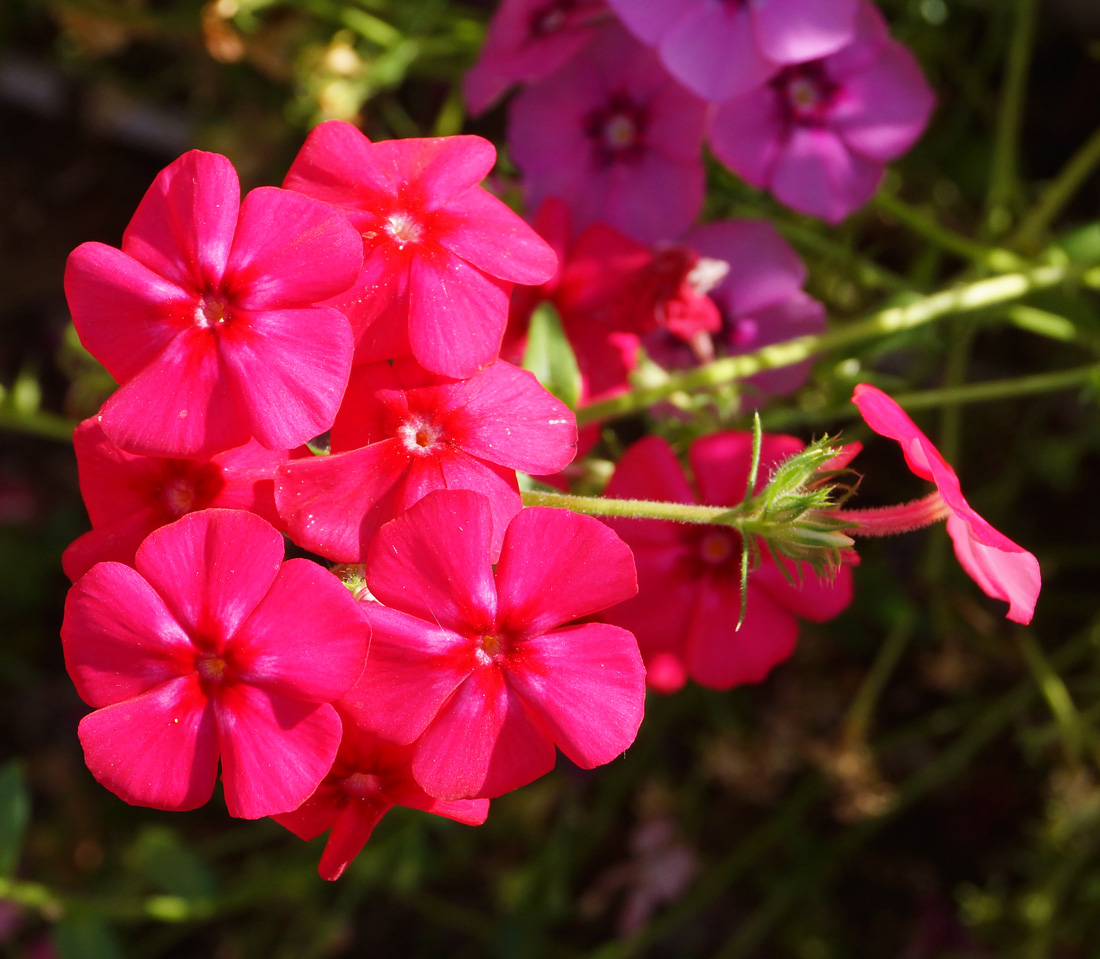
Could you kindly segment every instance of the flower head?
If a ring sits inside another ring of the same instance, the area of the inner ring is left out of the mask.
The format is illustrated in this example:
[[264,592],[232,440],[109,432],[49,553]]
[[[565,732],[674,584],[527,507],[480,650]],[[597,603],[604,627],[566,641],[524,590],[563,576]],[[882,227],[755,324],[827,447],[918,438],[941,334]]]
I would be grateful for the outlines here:
[[432,493],[382,528],[368,555],[366,576],[371,593],[384,605],[362,605],[372,628],[371,663],[341,704],[366,729],[397,743],[415,743],[412,775],[428,794],[442,799],[491,798],[530,782],[554,767],[556,745],[576,764],[587,769],[611,761],[632,743],[644,712],[644,672],[635,639],[625,630],[602,623],[568,624],[633,595],[637,584],[629,550],[610,529],[593,519],[563,510],[525,508],[509,523],[496,567],[491,563],[492,519],[488,501],[477,493],[450,490]]
[[881,14],[869,0],[860,0],[855,38],[847,46],[824,57],[789,64],[765,84],[717,106],[711,118],[708,139],[717,159],[753,186],[770,190],[779,201],[794,209],[836,223],[867,202],[876,191],[886,164],[906,152],[923,132],[934,105],[934,96],[911,52],[891,38]]
[[[663,693],[678,690],[689,677],[704,686],[720,689],[763,680],[774,666],[791,655],[797,638],[799,617],[821,622],[838,615],[852,599],[851,570],[842,566],[831,581],[807,572],[799,577],[788,562],[787,574],[767,555],[749,575],[744,621],[739,631],[742,537],[732,528],[617,519],[608,521],[634,551],[640,585],[637,597],[608,610],[602,617],[635,632],[645,661],[649,686]],[[610,497],[732,506],[741,501],[747,488],[752,455],[752,434],[743,432],[714,433],[694,442],[689,453],[697,494],[666,441],[652,435],[633,445],[620,460],[605,493]],[[759,485],[765,482],[770,468],[804,448],[794,436],[764,435],[762,444]]]
[[111,561],[97,564],[69,590],[61,633],[67,669],[83,699],[95,709],[78,726],[86,763],[98,781],[130,804],[173,810],[193,809],[211,798],[220,757],[227,806],[232,816],[253,819],[295,809],[311,794],[331,766],[340,741],[341,721],[330,704],[344,694],[363,670],[368,630],[356,604],[340,581],[313,562],[296,559],[283,563],[283,537],[258,515],[236,510],[203,510],[151,533],[136,553],[133,567]]
[[256,440],[268,449],[286,451],[330,428],[351,367],[352,339],[348,320],[337,310],[318,304],[351,287],[362,265],[361,242],[344,217],[330,207],[290,191],[261,186],[241,200],[237,175],[226,157],[195,150],[185,154],[160,173],[144,197],[124,234],[121,250],[98,243],[84,243],[69,256],[65,276],[65,292],[81,342],[121,385],[100,411],[100,424],[109,440],[126,451],[148,455],[203,458]]
[[351,124],[333,119],[312,129],[286,177],[283,186],[338,206],[362,235],[363,269],[355,288],[333,301],[350,317],[357,336],[356,363],[380,361],[410,354],[429,371],[452,377],[469,377],[496,359],[506,323],[511,283],[540,284],[556,271],[556,255],[520,217],[478,185],[495,164],[495,148],[481,137],[463,136],[371,142]]
[[1009,602],[1008,619],[1025,625],[1031,621],[1041,586],[1041,575],[1037,558],[992,527],[970,507],[962,493],[957,475],[932,443],[893,400],[879,389],[868,384],[859,384],[854,390],[853,399],[866,423],[877,433],[895,440],[901,445],[908,466],[917,476],[934,482],[950,514],[947,518],[947,530],[953,542],[956,556],[966,572],[989,597]]

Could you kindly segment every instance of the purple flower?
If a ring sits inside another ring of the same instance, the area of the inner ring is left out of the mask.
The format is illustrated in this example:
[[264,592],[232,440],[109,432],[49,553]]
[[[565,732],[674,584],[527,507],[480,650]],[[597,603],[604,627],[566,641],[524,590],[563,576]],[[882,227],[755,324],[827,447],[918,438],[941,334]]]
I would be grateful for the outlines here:
[[528,207],[534,209],[549,195],[558,196],[571,208],[577,230],[600,220],[645,243],[677,235],[693,221],[702,204],[705,174],[700,155],[706,104],[664,72],[655,55],[615,24],[605,27],[566,67],[521,92],[511,105],[508,139],[512,156],[524,176]]
[[777,199],[794,209],[836,224],[869,200],[876,191],[886,163],[907,151],[923,132],[935,103],[933,94],[911,52],[891,38],[880,12],[867,0],[861,0],[855,41],[832,55],[786,67],[766,85],[715,108],[709,133],[710,146],[719,160],[753,186],[770,190]]

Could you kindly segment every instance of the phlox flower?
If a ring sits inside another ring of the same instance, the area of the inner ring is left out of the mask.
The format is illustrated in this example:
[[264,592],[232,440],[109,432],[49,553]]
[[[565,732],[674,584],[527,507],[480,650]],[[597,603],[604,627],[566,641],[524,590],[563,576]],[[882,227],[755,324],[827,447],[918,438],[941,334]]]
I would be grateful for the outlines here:
[[[738,355],[753,352],[767,345],[825,331],[826,319],[824,306],[802,290],[808,274],[799,256],[768,221],[729,220],[710,223],[690,230],[682,242],[705,262],[723,264],[725,269],[707,295],[718,316],[718,328],[703,340],[660,334],[643,340],[649,357],[668,367],[683,367],[718,356]],[[788,394],[803,385],[812,365],[810,361],[755,375],[741,384],[762,394]]]
[[133,567],[115,562],[98,563],[69,590],[61,633],[66,666],[82,699],[95,709],[78,726],[87,766],[98,781],[128,803],[168,810],[189,810],[205,803],[212,795],[220,757],[226,802],[230,815],[251,819],[294,810],[312,793],[332,765],[341,737],[341,721],[331,703],[345,693],[363,669],[368,633],[358,606],[337,578],[311,561],[296,559],[283,563],[283,537],[261,517],[243,511],[215,509],[192,513],[150,534],[136,553]]
[[367,557],[366,585],[381,604],[361,605],[372,629],[370,661],[359,681],[340,703],[362,727],[396,743],[415,743],[412,775],[429,795],[446,800],[495,797],[532,781],[554,767],[556,744],[573,762],[587,769],[608,762],[630,746],[643,716],[644,672],[635,638],[623,629],[601,623],[565,625],[633,595],[637,584],[629,549],[609,528],[591,518],[563,510],[525,508],[509,523],[497,565],[491,564],[492,518],[488,500],[468,490],[433,492],[381,529]]
[[710,102],[719,102],[743,94],[764,83],[784,65],[829,55],[852,40],[857,0],[670,0],[607,0],[628,28],[644,42],[656,46],[662,65],[684,85]]
[[160,173],[140,203],[123,236],[121,250],[90,241],[70,254],[65,273],[65,292],[80,341],[121,385],[100,412],[100,423],[109,441],[130,452],[161,456],[202,458],[245,444],[252,438],[268,449],[283,450],[298,446],[330,427],[352,366],[352,335],[347,319],[337,310],[319,304],[352,286],[362,265],[361,241],[344,217],[326,205],[287,190],[262,186],[241,200],[237,175],[226,157],[195,150],[183,155]]
[[310,133],[286,176],[283,186],[337,206],[362,234],[363,270],[353,290],[333,301],[351,320],[357,336],[356,364],[412,355],[427,370],[451,377],[469,377],[496,359],[507,318],[508,298],[512,283],[539,284],[550,278],[557,267],[554,253],[518,215],[478,185],[495,164],[495,147],[479,136],[462,136],[371,142],[351,124],[333,119],[316,126]]
[[413,746],[388,743],[357,728],[353,720],[344,715],[344,735],[333,766],[311,797],[295,811],[274,816],[275,821],[305,841],[331,830],[318,866],[320,877],[330,881],[338,879],[363,847],[381,818],[395,805],[421,810],[471,825],[481,825],[487,817],[489,801],[485,799],[445,801],[430,797],[413,779],[411,771]]
[[538,474],[558,472],[573,459],[577,435],[574,415],[529,373],[499,360],[469,379],[457,381],[425,371],[410,359],[354,367],[344,403],[331,430],[331,455],[285,463],[276,478],[276,504],[292,539],[299,545],[338,562],[360,562],[378,529],[433,489],[473,489],[483,494],[489,503],[496,532],[493,549],[498,550],[509,520],[522,509],[515,469]]
[[962,493],[957,475],[935,447],[893,399],[870,384],[858,384],[852,398],[869,427],[879,434],[895,440],[901,445],[907,465],[920,478],[934,482],[949,514],[946,523],[959,564],[989,597],[1009,602],[1008,619],[1025,625],[1031,621],[1041,586],[1041,575],[1037,559],[991,526],[969,506]]
[[99,561],[116,561],[132,565],[135,551],[149,533],[191,512],[209,508],[243,509],[256,513],[274,525],[280,525],[274,499],[274,474],[279,465],[309,452],[305,447],[292,451],[269,451],[254,441],[204,460],[144,456],[123,451],[108,440],[95,417],[82,421],[73,434],[81,492],[93,529],[73,542],[63,553],[62,564],[67,576],[74,582]]
[[522,173],[528,206],[535,208],[548,196],[558,196],[570,207],[578,230],[599,220],[645,243],[679,235],[693,220],[701,208],[705,177],[700,151],[705,121],[706,104],[663,71],[654,53],[616,24],[608,25],[562,69],[519,92],[510,105],[507,139],[512,157]]
[[[696,526],[659,521],[607,519],[635,553],[640,587],[636,597],[606,611],[601,618],[634,631],[645,660],[649,687],[665,693],[679,689],[689,677],[704,686],[721,689],[763,680],[775,665],[790,656],[796,643],[799,617],[821,622],[838,615],[852,599],[851,571],[843,566],[832,581],[820,579],[807,569],[792,584],[769,555],[749,575],[745,619],[739,631],[735,629],[741,610],[740,582],[742,542],[736,530],[713,526]],[[751,464],[752,434],[747,432],[718,432],[696,440],[688,452],[696,488],[692,487],[667,441],[655,436],[646,437],[627,449],[605,491],[608,497],[732,506],[744,499]],[[781,435],[763,436],[758,488],[764,486],[770,469],[804,447],[797,438]]]
[[593,36],[599,23],[612,16],[603,0],[503,0],[490,22],[478,60],[464,77],[463,88],[469,112],[476,116],[491,107],[513,84],[538,80],[554,72],[582,48]]
[[782,204],[835,224],[868,201],[876,191],[886,163],[904,154],[922,134],[934,106],[934,96],[911,52],[890,38],[884,19],[870,0],[860,0],[855,37],[850,44],[827,56],[789,65],[764,85],[717,106],[711,117],[708,138],[714,154],[722,163],[753,186],[769,190]]

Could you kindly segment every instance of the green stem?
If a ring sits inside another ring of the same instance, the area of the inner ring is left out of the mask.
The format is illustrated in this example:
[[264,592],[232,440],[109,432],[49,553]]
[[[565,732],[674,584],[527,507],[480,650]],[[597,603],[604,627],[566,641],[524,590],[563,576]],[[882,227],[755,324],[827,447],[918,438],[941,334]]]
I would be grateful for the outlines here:
[[1034,679],[1059,727],[1067,762],[1072,766],[1080,766],[1085,733],[1080,715],[1063,680],[1053,668],[1040,647],[1026,631],[1020,631],[1017,635],[1021,651]]
[[1016,188],[1019,140],[1034,40],[1039,0],[1017,0],[1015,21],[1007,57],[1004,85],[996,127],[993,158],[986,207],[986,228],[994,235],[1003,233],[1012,218],[1009,206]]
[[911,639],[916,623],[916,614],[912,607],[907,607],[897,619],[880,648],[849,710],[844,724],[843,741],[848,748],[856,748],[866,744],[868,731],[877,704]]
[[904,202],[896,196],[885,191],[880,191],[873,202],[883,212],[896,219],[914,232],[946,251],[995,271],[1008,271],[1026,268],[1027,262],[1011,251],[984,245],[946,228],[919,209]]
[[[909,303],[884,309],[821,335],[801,337],[765,347],[753,353],[720,359],[699,368],[670,376],[667,381],[656,386],[637,390],[581,407],[577,410],[578,426],[639,411],[679,393],[710,389],[769,370],[799,363],[820,353],[843,348],[906,331],[950,315],[965,314],[1018,300],[1032,292],[1058,285],[1081,269],[1068,263],[1040,265],[1030,270],[1003,274],[930,295]],[[1100,268],[1094,268],[1084,275],[1091,281],[1100,283]]]
[[536,491],[524,491],[522,495],[524,507],[536,506],[565,509],[591,516],[605,516],[637,519],[641,518],[654,519],[693,524],[718,524],[741,529],[749,519],[742,503],[732,507],[712,507],[681,503],[589,497]]
[[1037,241],[1044,232],[1100,164],[1100,128],[1098,128],[1070,159],[1056,177],[1044,190],[1035,204],[1022,221],[1010,239],[1009,246],[1020,248]]

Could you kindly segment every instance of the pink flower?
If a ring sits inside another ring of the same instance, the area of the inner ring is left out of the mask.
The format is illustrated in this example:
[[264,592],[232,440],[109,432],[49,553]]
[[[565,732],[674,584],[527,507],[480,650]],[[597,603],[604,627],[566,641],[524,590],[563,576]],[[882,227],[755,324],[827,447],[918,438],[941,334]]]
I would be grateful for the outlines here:
[[295,811],[274,816],[276,821],[304,840],[310,840],[331,828],[318,868],[321,878],[332,881],[338,879],[363,847],[381,818],[395,805],[421,810],[471,825],[481,825],[488,815],[489,801],[485,799],[444,801],[429,796],[413,779],[411,771],[413,746],[388,743],[357,728],[353,720],[345,716],[343,738],[333,766],[311,797]]
[[857,0],[737,0],[728,3],[711,0],[607,0],[627,26],[641,41],[657,47],[662,64],[683,84],[710,102],[720,102],[746,93],[764,83],[785,64],[801,62],[834,53],[852,39]]
[[953,542],[956,556],[963,568],[988,596],[1010,603],[1007,619],[1024,624],[1031,621],[1041,586],[1040,568],[1036,558],[992,527],[970,507],[962,493],[957,475],[935,447],[896,403],[882,391],[868,384],[858,384],[852,398],[869,427],[879,434],[895,440],[901,445],[908,466],[917,476],[934,482],[950,514],[947,519],[947,530]]
[[869,0],[861,0],[854,42],[828,56],[787,66],[766,85],[718,106],[712,115],[708,140],[717,159],[756,188],[769,189],[778,200],[796,210],[836,224],[869,200],[876,191],[886,163],[905,153],[922,134],[934,106],[934,96],[910,51],[890,38],[883,17]]
[[541,79],[558,69],[588,43],[600,21],[611,17],[604,0],[503,0],[491,21],[478,61],[465,76],[463,86],[469,111],[475,116],[490,108],[515,82],[525,83]]
[[[671,367],[686,367],[714,356],[738,355],[753,352],[767,345],[825,331],[826,319],[824,307],[801,290],[808,274],[800,258],[769,222],[748,220],[732,220],[710,223],[689,231],[683,242],[704,260],[727,267],[708,294],[720,316],[720,328],[704,341],[702,355],[697,340],[692,351],[682,339],[659,334],[644,341],[647,354],[658,363]],[[759,394],[791,394],[804,383],[812,364],[808,362],[756,375],[742,383]]]
[[341,722],[331,703],[347,691],[363,668],[368,632],[357,605],[339,580],[314,563],[297,559],[283,563],[283,538],[261,517],[234,509],[195,512],[150,534],[135,555],[134,568],[113,561],[96,565],[69,591],[61,633],[67,669],[84,701],[95,708],[78,727],[87,766],[99,782],[130,804],[173,810],[193,809],[211,798],[220,756],[227,807],[233,817],[257,818],[296,809],[314,790],[330,768],[341,738]]
[[253,441],[205,461],[144,456],[123,452],[106,438],[96,418],[86,419],[75,431],[73,438],[79,473],[81,491],[93,528],[71,544],[61,558],[69,580],[75,581],[99,561],[118,561],[132,566],[135,552],[149,533],[191,512],[209,508],[243,509],[256,513],[274,525],[280,525],[274,499],[274,474],[280,464],[309,453],[304,447],[292,452],[267,450]]
[[411,770],[426,793],[441,799],[492,798],[528,783],[554,767],[556,745],[577,765],[588,768],[608,762],[630,746],[643,716],[644,672],[634,637],[620,628],[600,623],[565,625],[633,595],[636,579],[629,549],[599,521],[563,510],[525,508],[510,522],[496,568],[491,563],[492,523],[488,501],[472,491],[433,492],[380,530],[365,564],[368,588],[383,605],[362,605],[373,631],[369,666],[342,703],[363,727],[392,742],[416,743]]
[[558,472],[573,459],[577,434],[574,414],[540,385],[533,375],[499,360],[468,380],[456,381],[423,371],[412,359],[354,367],[345,402],[331,431],[331,455],[295,461],[280,468],[276,482],[276,502],[292,539],[299,545],[339,562],[361,562],[378,529],[434,489],[470,489],[482,493],[489,501],[494,523],[494,553],[499,550],[509,520],[522,509],[515,469],[538,474]]
[[84,243],[69,256],[64,286],[80,341],[122,386],[105,404],[99,419],[109,441],[130,452],[161,456],[206,457],[247,443],[253,437],[267,449],[289,450],[330,428],[351,366],[352,338],[347,319],[334,309],[316,305],[351,287],[361,267],[361,243],[346,219],[325,205],[286,190],[259,187],[240,202],[239,182],[229,160],[219,155],[192,150],[161,171],[124,232],[121,251],[100,243]]
[[[601,617],[635,632],[646,664],[648,685],[661,693],[678,690],[689,676],[703,686],[720,689],[763,680],[773,667],[791,655],[797,638],[799,617],[821,622],[838,615],[852,599],[851,571],[844,566],[830,583],[805,570],[800,585],[791,585],[773,560],[766,556],[749,577],[746,617],[739,631],[734,630],[741,611],[740,580],[741,540],[737,531],[713,526],[692,526],[654,520],[607,520],[634,552],[639,576],[638,596],[605,612]],[[631,446],[620,461],[605,493],[609,497],[731,506],[743,500],[751,465],[752,434],[745,432],[721,432],[695,440],[688,453],[699,495],[693,489],[667,441],[652,435]],[[804,447],[797,438],[781,435],[764,435],[758,487],[762,487],[771,468]]]
[[652,242],[679,234],[693,221],[702,204],[705,177],[700,152],[705,120],[705,103],[673,80],[661,67],[654,53],[640,44],[619,26],[609,25],[558,72],[524,89],[512,102],[509,114],[508,142],[514,160],[523,175],[528,205],[534,209],[548,196],[558,196],[570,206],[577,229],[600,220],[642,242]]
[[475,136],[398,140],[372,143],[351,124],[333,119],[312,129],[285,179],[283,186],[338,206],[362,235],[364,255],[363,270],[355,287],[333,302],[350,317],[357,336],[356,363],[373,362],[411,354],[428,370],[452,377],[469,377],[496,359],[507,318],[508,298],[512,283],[539,284],[552,277],[557,265],[554,253],[516,214],[478,185],[495,163],[496,151],[488,141]]

